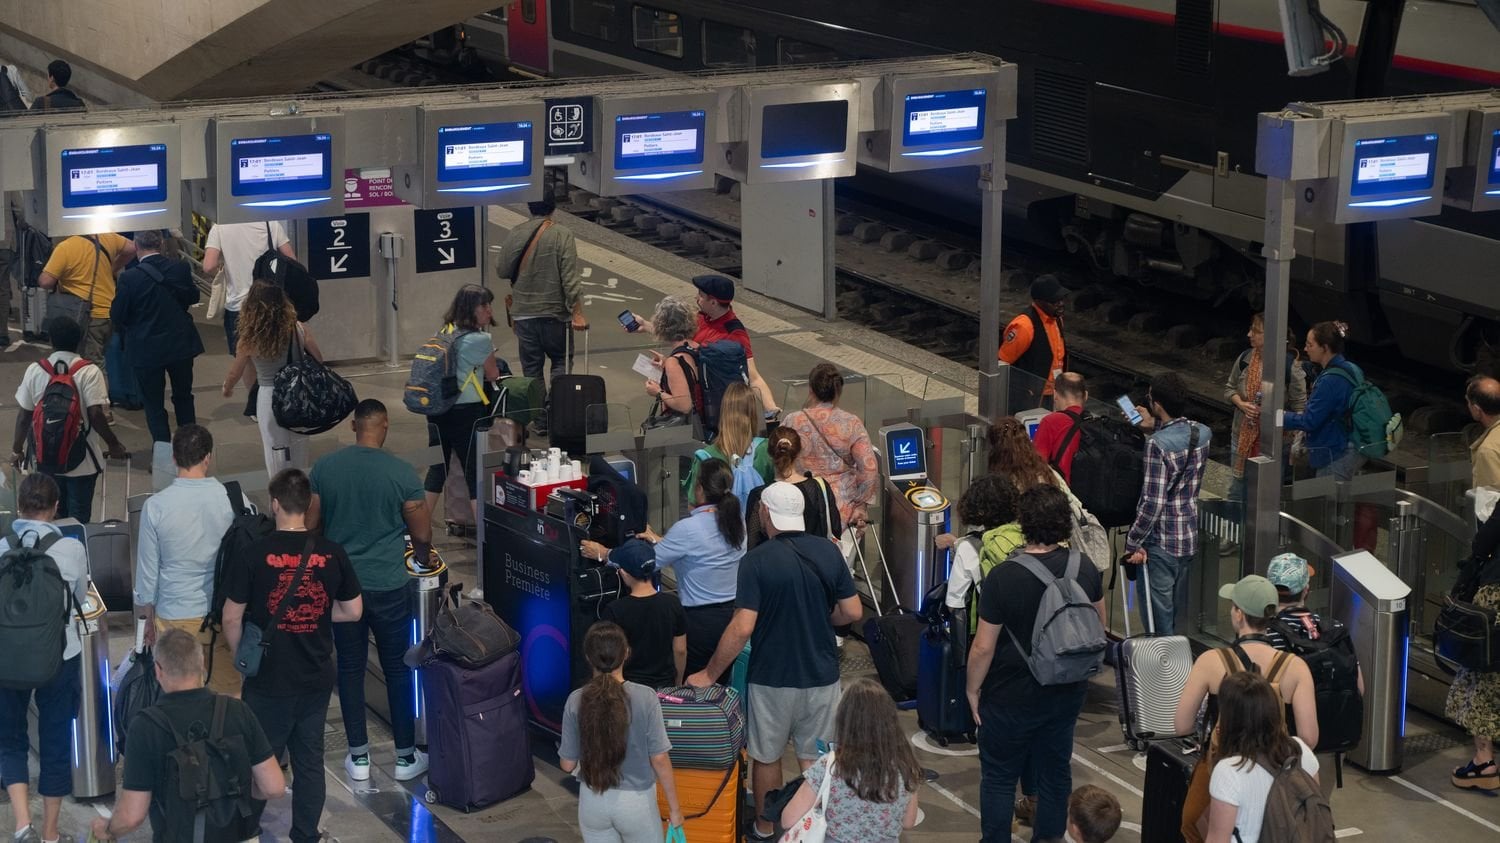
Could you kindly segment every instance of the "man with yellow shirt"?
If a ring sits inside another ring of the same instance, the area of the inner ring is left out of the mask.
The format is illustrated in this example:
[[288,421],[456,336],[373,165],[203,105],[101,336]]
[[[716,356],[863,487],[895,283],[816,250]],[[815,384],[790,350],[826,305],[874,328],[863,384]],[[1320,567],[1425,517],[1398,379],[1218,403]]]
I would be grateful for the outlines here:
[[57,244],[39,277],[39,284],[43,288],[90,303],[90,318],[83,326],[85,337],[79,355],[105,369],[104,352],[110,336],[110,309],[114,298],[116,273],[130,261],[135,253],[134,243],[119,234],[105,233],[96,235],[72,236]]

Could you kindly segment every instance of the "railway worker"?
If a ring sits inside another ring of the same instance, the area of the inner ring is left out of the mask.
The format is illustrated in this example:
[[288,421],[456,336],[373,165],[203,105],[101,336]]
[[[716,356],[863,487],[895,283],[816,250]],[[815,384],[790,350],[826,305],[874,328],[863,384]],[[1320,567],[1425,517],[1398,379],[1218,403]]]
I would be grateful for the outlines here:
[[[1039,406],[1052,408],[1055,379],[1065,371],[1067,362],[1062,318],[1067,291],[1053,274],[1045,274],[1038,277],[1030,287],[1031,305],[1007,324],[998,355],[1000,360],[1028,374],[1031,378],[1012,379],[1010,412]],[[1039,394],[1036,388],[1037,381],[1043,383]]]
[[1054,385],[1054,406],[1059,408],[1042,419],[1036,431],[1032,444],[1040,456],[1061,474],[1065,482],[1071,483],[1072,462],[1082,441],[1081,435],[1069,435],[1079,423],[1088,397],[1085,378],[1080,374],[1066,371],[1056,379]]
[[1470,378],[1467,384],[1465,395],[1468,410],[1473,420],[1480,424],[1484,430],[1471,446],[1472,482],[1473,487],[1500,487],[1500,435],[1495,432],[1500,423],[1500,380],[1483,375]]

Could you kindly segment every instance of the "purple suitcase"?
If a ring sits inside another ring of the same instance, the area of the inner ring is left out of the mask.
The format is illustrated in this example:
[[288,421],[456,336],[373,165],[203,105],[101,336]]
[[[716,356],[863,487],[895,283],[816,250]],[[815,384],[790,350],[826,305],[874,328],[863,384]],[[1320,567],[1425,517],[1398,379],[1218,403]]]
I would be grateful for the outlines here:
[[423,685],[428,717],[428,741],[429,763],[427,800],[468,811],[491,805],[529,789],[535,774],[529,739],[519,652],[513,652],[484,667],[472,670],[438,657],[422,663]]

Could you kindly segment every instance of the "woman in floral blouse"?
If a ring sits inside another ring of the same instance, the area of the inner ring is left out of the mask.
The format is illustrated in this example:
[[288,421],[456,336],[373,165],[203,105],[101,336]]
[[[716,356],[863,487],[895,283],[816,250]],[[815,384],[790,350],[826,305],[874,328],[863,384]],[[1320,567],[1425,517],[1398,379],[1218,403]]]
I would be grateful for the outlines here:
[[797,431],[803,446],[795,468],[823,479],[832,487],[839,505],[841,519],[846,526],[862,526],[868,518],[868,508],[874,501],[878,485],[878,471],[874,450],[864,424],[858,416],[838,407],[844,381],[838,369],[830,363],[819,363],[809,374],[809,398],[806,408],[787,415],[782,424]]

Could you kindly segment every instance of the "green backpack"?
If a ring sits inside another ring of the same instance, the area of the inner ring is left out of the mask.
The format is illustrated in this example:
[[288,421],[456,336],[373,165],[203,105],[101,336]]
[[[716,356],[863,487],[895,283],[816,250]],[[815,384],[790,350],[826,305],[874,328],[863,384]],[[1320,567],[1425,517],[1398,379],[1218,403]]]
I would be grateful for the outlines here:
[[971,635],[976,632],[979,618],[979,598],[983,580],[999,564],[1009,558],[1012,553],[1025,544],[1018,524],[1011,523],[986,531],[981,538],[980,567],[981,581],[971,588],[968,597],[968,610],[970,631]]
[[1356,451],[1363,456],[1377,458],[1385,456],[1398,445],[1405,432],[1401,414],[1393,413],[1386,397],[1380,389],[1366,380],[1357,368],[1352,370],[1339,366],[1331,366],[1324,372],[1345,379],[1353,388],[1345,410],[1343,424]]

